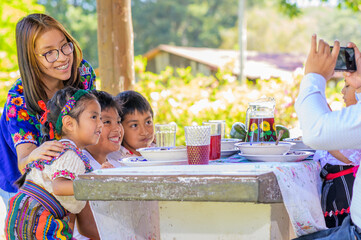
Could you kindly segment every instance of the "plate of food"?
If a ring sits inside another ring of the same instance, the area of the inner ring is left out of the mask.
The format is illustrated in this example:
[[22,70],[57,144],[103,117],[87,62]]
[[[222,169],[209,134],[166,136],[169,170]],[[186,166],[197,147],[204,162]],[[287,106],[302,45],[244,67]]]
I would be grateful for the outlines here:
[[123,166],[134,167],[154,166],[171,165],[188,165],[188,161],[186,160],[179,160],[159,161],[150,161],[144,158],[145,157],[131,157],[120,159],[119,161]]
[[287,142],[294,143],[296,144],[291,147],[291,150],[297,150],[312,151],[316,151],[314,150],[308,146],[304,144],[302,140],[302,136],[300,136],[296,138],[286,138],[281,141],[283,142]]
[[305,151],[294,151],[292,150],[290,151],[284,155],[252,155],[239,153],[240,156],[242,156],[251,161],[271,162],[294,162],[301,161],[314,154],[313,152]]

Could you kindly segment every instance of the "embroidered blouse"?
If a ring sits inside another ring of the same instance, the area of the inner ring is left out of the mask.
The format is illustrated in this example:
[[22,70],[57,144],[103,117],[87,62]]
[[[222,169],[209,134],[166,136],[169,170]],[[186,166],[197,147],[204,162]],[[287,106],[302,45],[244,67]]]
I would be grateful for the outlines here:
[[[40,130],[40,124],[38,117],[28,112],[26,106],[24,97],[22,79],[19,78],[13,85],[11,89],[9,90],[7,99],[0,122],[0,151],[2,155],[0,159],[0,188],[9,192],[16,192],[17,188],[13,184],[21,175],[18,169],[16,149],[16,146],[23,143],[32,143],[38,146],[40,145],[42,138]],[[95,83],[96,77],[93,69],[87,61],[83,60],[82,61],[79,68],[80,79],[84,86],[84,89],[95,89],[96,87]]]
[[83,155],[81,150],[77,148],[75,144],[69,140],[65,139],[59,140],[64,144],[65,148],[63,152],[59,156],[48,161],[46,160],[40,160],[34,161],[28,164],[27,167],[30,171],[25,179],[32,181],[46,189],[50,193],[58,200],[65,209],[72,213],[78,213],[85,207],[86,201],[80,201],[76,200],[74,196],[60,196],[54,195],[52,185],[52,181],[57,178],[61,177],[69,179],[74,180],[77,175],[92,171],[89,161],[85,155]]

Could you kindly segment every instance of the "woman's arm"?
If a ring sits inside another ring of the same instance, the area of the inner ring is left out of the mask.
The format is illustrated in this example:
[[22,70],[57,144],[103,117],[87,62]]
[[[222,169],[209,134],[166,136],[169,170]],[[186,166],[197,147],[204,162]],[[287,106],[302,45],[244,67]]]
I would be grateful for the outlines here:
[[62,177],[56,177],[52,182],[52,186],[54,194],[60,196],[70,196],[74,195],[73,181],[69,179]]
[[59,154],[64,148],[63,144],[57,141],[48,141],[37,147],[35,144],[31,143],[26,143],[20,144],[16,146],[16,150],[18,158],[18,167],[21,173],[24,168],[25,168],[27,164],[35,160],[42,159],[46,160],[50,160],[54,157],[58,156]]
[[78,214],[77,215],[77,226],[80,234],[84,235],[85,236],[94,240],[96,240],[100,239],[95,220],[89,204],[89,202],[88,201],[84,209]]

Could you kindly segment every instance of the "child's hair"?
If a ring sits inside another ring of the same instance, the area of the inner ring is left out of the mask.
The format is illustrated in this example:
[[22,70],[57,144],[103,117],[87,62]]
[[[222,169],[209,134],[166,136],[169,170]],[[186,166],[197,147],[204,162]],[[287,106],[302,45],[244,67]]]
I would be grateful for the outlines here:
[[153,111],[149,103],[144,96],[137,92],[135,91],[130,90],[119,93],[116,97],[117,102],[122,105],[122,114],[120,114],[121,120],[123,121],[125,116],[129,114],[133,114],[136,111],[143,113],[150,112],[152,117],[153,117]]
[[43,142],[50,140],[52,140],[51,131],[57,130],[55,131],[60,137],[63,134],[62,129],[62,125],[61,121],[63,116],[68,115],[78,121],[80,114],[84,111],[86,107],[86,103],[90,100],[97,100],[93,93],[89,92],[89,91],[77,89],[73,87],[69,86],[57,91],[52,98],[48,102],[46,105],[49,112],[47,114],[46,120],[42,127]]
[[[52,133],[56,128],[56,133],[61,136],[62,134],[62,117],[66,115],[70,116],[78,121],[81,113],[85,110],[87,102],[91,100],[97,100],[95,96],[91,92],[84,90],[74,88],[70,86],[57,91],[54,96],[50,99],[46,105],[41,107],[45,111],[42,118],[44,121],[41,120],[42,124],[41,128],[43,136],[43,142],[50,140],[52,140]],[[26,179],[26,175],[30,172],[30,168],[25,168],[25,172],[15,183],[19,188],[23,185]],[[39,101],[39,105],[45,104],[43,102]]]
[[101,107],[101,109],[102,111],[112,108],[116,109],[119,115],[123,114],[122,113],[122,107],[115,99],[112,95],[104,91],[102,91],[92,90],[91,93],[95,95]]
[[64,86],[72,86],[78,88],[84,88],[80,81],[80,77],[78,73],[78,67],[82,59],[82,52],[80,47],[76,40],[72,37],[58,21],[48,15],[42,14],[30,14],[19,21],[16,26],[16,42],[17,48],[18,64],[24,90],[24,96],[27,108],[30,113],[36,114],[40,114],[41,110],[38,105],[39,100],[48,101],[48,98],[45,91],[46,87],[41,80],[41,75],[40,64],[36,57],[35,48],[35,43],[38,37],[43,33],[51,29],[56,29],[64,34],[68,42],[72,42],[74,46],[73,59],[73,63],[71,73],[69,80],[64,81]]

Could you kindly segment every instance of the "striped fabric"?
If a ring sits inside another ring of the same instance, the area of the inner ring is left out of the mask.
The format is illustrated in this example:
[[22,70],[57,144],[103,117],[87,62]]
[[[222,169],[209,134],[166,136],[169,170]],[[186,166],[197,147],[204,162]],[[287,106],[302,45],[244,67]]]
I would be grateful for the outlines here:
[[[322,187],[321,204],[323,212],[325,217],[326,225],[329,228],[340,226],[345,218],[349,215],[350,209],[349,207],[351,202],[353,188],[353,184],[355,179],[353,172],[349,172],[351,173],[329,180],[324,180]],[[345,165],[336,165],[326,164],[320,172],[321,178],[325,179],[328,174],[335,174],[341,171],[353,168],[353,166]]]
[[67,213],[66,211],[55,197],[40,186],[34,183],[33,181],[27,180],[24,184],[19,191],[20,192],[24,193],[32,197],[37,200],[46,209],[54,215],[54,217],[60,219],[64,217]]
[[[61,207],[60,203],[56,203],[57,200],[43,189],[35,184],[28,181],[26,183],[26,190],[23,189],[10,200],[9,209],[6,219],[5,226],[6,240],[33,240],[31,239],[41,240],[45,239],[52,240],[74,240],[72,237],[72,231],[68,224],[70,219],[65,210]],[[37,193],[36,198],[32,196]]]

